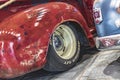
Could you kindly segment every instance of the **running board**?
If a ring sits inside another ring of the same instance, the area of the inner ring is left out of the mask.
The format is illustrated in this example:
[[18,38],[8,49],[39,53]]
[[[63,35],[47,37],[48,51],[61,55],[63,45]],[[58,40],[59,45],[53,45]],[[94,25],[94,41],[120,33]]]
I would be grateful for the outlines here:
[[96,47],[100,50],[115,50],[120,49],[120,34],[116,34],[118,35],[114,35],[102,37],[97,37],[96,40]]

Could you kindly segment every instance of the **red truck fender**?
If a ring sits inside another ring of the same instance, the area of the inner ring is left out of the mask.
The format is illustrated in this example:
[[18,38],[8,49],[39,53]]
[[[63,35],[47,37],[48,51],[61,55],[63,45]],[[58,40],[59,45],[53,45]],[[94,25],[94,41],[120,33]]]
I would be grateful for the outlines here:
[[69,21],[78,23],[80,26],[84,31],[86,36],[87,36],[88,40],[92,40],[92,36],[83,17],[79,11],[74,7],[68,4],[64,3],[56,2],[52,2],[54,3],[49,3],[40,5],[33,7],[21,12],[11,16],[0,23],[0,65],[0,77],[3,78],[9,78],[19,76],[34,70],[39,69],[43,67],[46,61],[46,54],[47,52],[50,39],[51,36],[56,27],[62,23]]

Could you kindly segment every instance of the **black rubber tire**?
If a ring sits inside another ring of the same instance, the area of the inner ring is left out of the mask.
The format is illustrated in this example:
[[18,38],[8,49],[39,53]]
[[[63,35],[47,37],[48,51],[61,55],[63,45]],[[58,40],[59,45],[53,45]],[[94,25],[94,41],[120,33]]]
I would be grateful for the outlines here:
[[56,53],[54,49],[52,44],[49,45],[49,47],[47,57],[47,62],[43,69],[45,69],[45,70],[53,72],[64,71],[68,70],[74,66],[77,62],[79,58],[80,54],[80,38],[79,40],[80,36],[79,38],[80,35],[78,33],[76,28],[74,27],[76,26],[69,23],[64,23],[64,25],[70,26],[69,27],[73,32],[76,39],[77,46],[76,47],[76,52],[74,56],[70,59],[64,59],[59,57]]

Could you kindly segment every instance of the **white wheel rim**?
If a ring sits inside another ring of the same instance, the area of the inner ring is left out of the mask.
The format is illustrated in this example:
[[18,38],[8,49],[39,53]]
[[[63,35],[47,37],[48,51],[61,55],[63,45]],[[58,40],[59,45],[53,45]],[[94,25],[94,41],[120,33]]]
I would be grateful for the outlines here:
[[77,45],[75,35],[71,29],[72,28],[68,28],[70,27],[65,25],[62,25],[58,26],[56,30],[54,32],[52,38],[53,47],[55,51],[60,58],[66,59],[70,59],[75,55],[76,51],[76,47]]

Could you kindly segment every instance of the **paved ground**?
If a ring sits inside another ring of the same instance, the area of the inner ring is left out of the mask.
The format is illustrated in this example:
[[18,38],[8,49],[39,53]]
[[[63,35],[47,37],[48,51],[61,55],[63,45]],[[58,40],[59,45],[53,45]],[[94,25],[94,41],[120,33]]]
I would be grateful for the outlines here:
[[91,61],[86,68],[84,72],[77,77],[76,76],[76,80],[120,80],[120,63],[119,61],[120,59],[118,59],[120,56],[120,51],[116,50],[117,51],[108,51],[100,52],[92,58],[94,60],[91,60]]
[[[96,54],[93,54],[93,53],[97,53],[95,52],[97,51],[93,49],[92,49],[89,50],[84,53],[86,53],[83,57],[82,61],[79,61],[75,67],[68,71],[60,73],[53,73],[47,72],[43,70],[37,71],[26,75],[18,78],[12,79],[9,80],[120,80],[120,59],[118,59],[120,56],[120,52],[119,50],[111,51],[107,51],[97,52],[98,53]],[[87,54],[92,52],[92,55]]]

